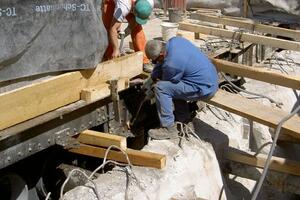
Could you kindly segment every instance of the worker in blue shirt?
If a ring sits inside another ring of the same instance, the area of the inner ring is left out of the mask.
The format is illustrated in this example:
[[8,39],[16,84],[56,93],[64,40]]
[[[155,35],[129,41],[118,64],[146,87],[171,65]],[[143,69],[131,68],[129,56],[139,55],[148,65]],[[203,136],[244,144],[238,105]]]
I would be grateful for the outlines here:
[[[172,37],[165,46],[161,41],[155,40],[149,41],[146,45],[145,51],[147,56],[156,65],[150,77],[156,82],[154,89],[158,113],[162,128],[152,129],[147,132],[151,138],[158,139],[170,139],[175,138],[179,135],[176,127],[175,120],[186,124],[190,118],[190,114],[187,101],[197,101],[211,98],[215,94],[218,89],[218,76],[215,67],[205,55],[195,46],[187,40],[181,37]],[[173,115],[173,107],[175,111]]]

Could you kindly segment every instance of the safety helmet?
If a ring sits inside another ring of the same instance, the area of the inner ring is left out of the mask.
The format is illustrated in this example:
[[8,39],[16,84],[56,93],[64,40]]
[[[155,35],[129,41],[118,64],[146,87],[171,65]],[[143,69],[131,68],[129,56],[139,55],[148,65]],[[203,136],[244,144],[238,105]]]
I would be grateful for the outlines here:
[[150,15],[151,15],[153,8],[153,4],[151,4],[151,1],[153,0],[137,0],[135,4],[134,10],[135,18],[137,23],[142,25],[147,23],[146,22],[148,21]]

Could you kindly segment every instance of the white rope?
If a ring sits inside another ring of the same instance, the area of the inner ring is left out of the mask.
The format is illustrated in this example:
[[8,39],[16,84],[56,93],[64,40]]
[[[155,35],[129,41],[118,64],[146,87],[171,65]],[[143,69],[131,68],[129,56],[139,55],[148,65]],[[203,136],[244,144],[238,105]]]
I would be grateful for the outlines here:
[[[96,173],[101,169],[108,163],[112,163],[116,165],[123,166],[125,166],[123,167],[129,166],[131,169],[132,165],[130,161],[127,153],[121,148],[115,145],[112,145],[108,147],[105,153],[105,155],[103,159],[103,163],[97,168],[93,171],[89,178],[92,178],[94,175]],[[107,157],[109,152],[112,148],[115,148],[121,151],[124,155],[128,164],[125,164],[114,161],[107,161]]]
[[46,197],[45,200],[49,200],[51,195],[51,192],[49,192]]
[[96,195],[97,199],[99,200],[101,199],[97,190],[97,188],[95,182],[91,179],[89,177],[86,173],[79,169],[74,169],[70,171],[67,178],[64,182],[61,187],[60,194],[60,200],[63,200],[63,196],[64,188],[67,183],[73,175],[76,171],[77,172],[83,175],[87,180],[91,182],[94,186],[93,190]]
[[300,104],[296,109],[289,114],[283,118],[282,118],[278,124],[276,129],[275,134],[271,148],[268,154],[268,156],[264,166],[262,174],[259,180],[256,185],[252,195],[251,200],[256,200],[258,195],[259,194],[264,181],[270,166],[272,157],[274,153],[276,145],[277,145],[277,141],[279,137],[283,124],[300,111]]
[[199,137],[191,127],[184,123],[180,122],[175,122],[180,125],[180,131],[183,135],[183,138],[190,138],[190,135],[194,136],[197,140],[197,141],[201,142],[198,144],[202,144],[201,141],[200,137]]

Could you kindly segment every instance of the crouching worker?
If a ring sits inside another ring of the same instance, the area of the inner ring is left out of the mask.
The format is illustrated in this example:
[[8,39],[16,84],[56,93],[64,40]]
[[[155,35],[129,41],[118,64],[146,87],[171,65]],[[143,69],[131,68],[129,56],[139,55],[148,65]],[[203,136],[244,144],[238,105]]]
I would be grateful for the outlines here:
[[[218,89],[218,79],[217,72],[214,66],[210,61],[199,49],[186,39],[179,37],[172,37],[165,46],[161,41],[153,40],[148,42],[145,49],[147,57],[156,65],[150,77],[155,81],[157,81],[154,87],[157,109],[160,121],[162,127],[157,129],[151,129],[148,133],[151,138],[156,139],[170,139],[175,138],[179,135],[176,127],[175,120],[186,124],[190,119],[189,107],[187,101],[197,101],[211,98],[215,94]],[[175,111],[173,115],[173,107]]]

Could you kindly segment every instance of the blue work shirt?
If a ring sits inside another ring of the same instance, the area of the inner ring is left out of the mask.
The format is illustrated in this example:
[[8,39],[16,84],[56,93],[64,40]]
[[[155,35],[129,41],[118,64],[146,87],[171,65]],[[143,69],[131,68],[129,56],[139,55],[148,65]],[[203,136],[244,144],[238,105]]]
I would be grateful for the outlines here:
[[169,81],[173,83],[177,83],[181,81],[192,86],[204,96],[208,95],[217,91],[218,87],[218,77],[217,72],[215,66],[211,62],[206,55],[201,52],[198,48],[189,41],[181,37],[173,37],[167,42],[165,52],[166,50],[166,54],[163,63],[156,65],[151,75],[153,79],[159,79],[163,81]]

